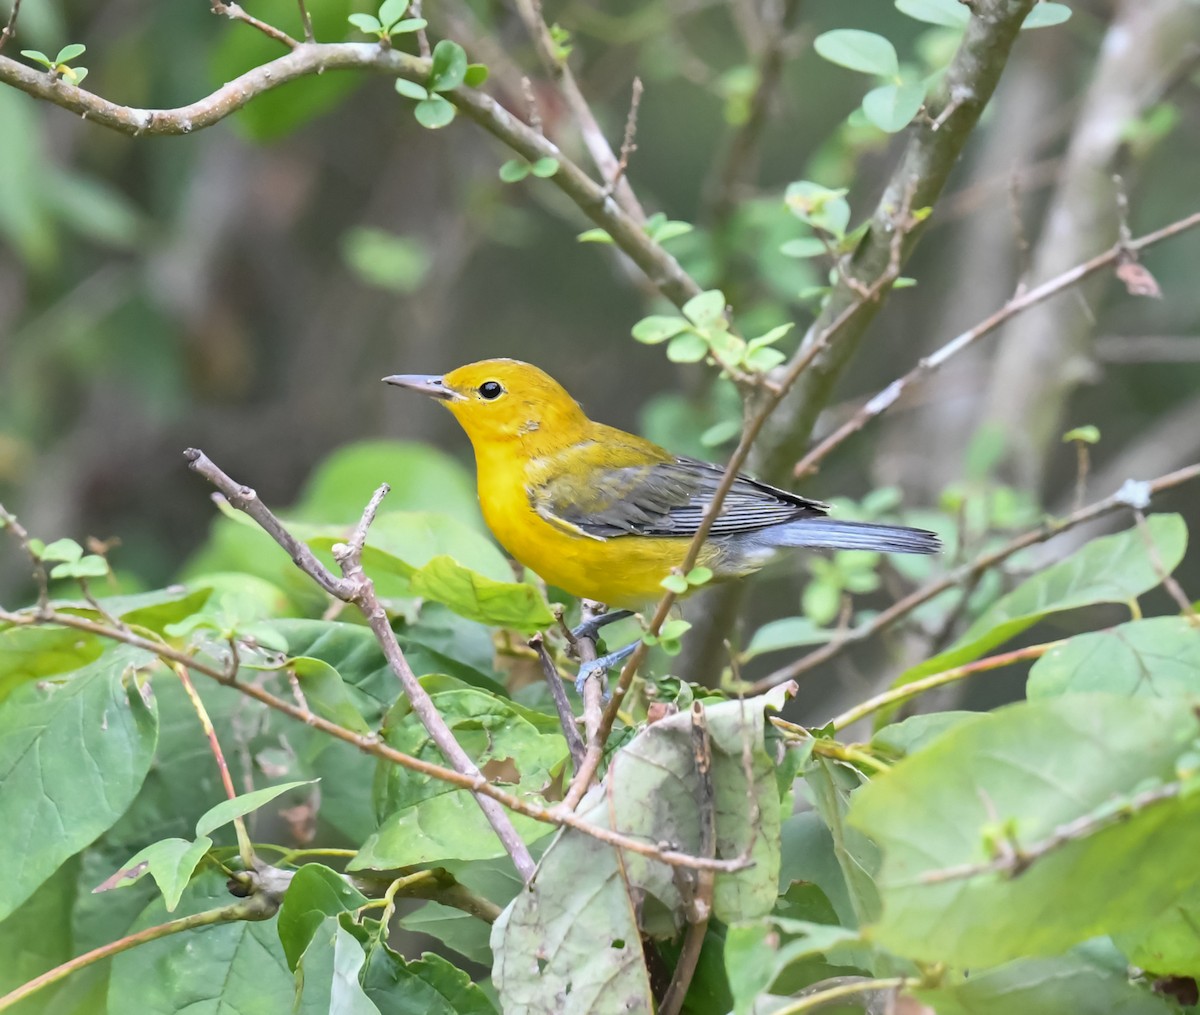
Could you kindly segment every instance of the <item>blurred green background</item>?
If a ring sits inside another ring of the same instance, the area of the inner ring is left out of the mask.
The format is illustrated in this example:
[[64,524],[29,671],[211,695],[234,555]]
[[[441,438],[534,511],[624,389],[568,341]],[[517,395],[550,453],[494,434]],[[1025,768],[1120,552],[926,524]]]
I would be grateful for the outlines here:
[[[532,179],[508,186],[496,174],[508,153],[466,121],[433,133],[418,126],[387,80],[337,73],[283,87],[216,127],[182,138],[127,138],[0,86],[0,498],[39,536],[119,538],[115,560],[131,585],[168,582],[205,537],[214,514],[205,486],[185,471],[181,450],[195,445],[274,505],[292,504],[315,465],[341,445],[379,437],[429,442],[468,464],[470,448],[446,412],[380,384],[387,372],[440,372],[475,358],[506,355],[537,362],[561,380],[596,418],[644,433],[678,450],[721,459],[736,434],[728,425],[707,448],[697,438],[715,423],[737,419],[737,403],[699,368],[679,368],[629,337],[630,325],[663,305],[611,246],[577,242],[590,223],[548,183]],[[801,291],[824,281],[815,263],[783,257],[778,246],[799,231],[780,199],[788,182],[804,178],[848,189],[856,221],[868,215],[904,141],[847,119],[864,94],[864,78],[821,61],[810,41],[827,28],[861,27],[890,37],[904,60],[923,70],[944,64],[954,37],[881,3],[797,3],[760,152],[736,149],[763,44],[746,5],[685,1],[594,4],[548,3],[546,15],[572,32],[572,63],[614,146],[619,142],[634,74],[646,84],[629,176],[647,209],[698,227],[666,244],[703,285],[724,288],[746,330],[795,319],[792,346],[816,307]],[[1085,126],[1118,138],[1090,171],[1097,180],[1123,173],[1135,235],[1195,210],[1200,118],[1195,63],[1174,33],[1124,74],[1138,114],[1104,106],[1104,42],[1141,4],[1075,3],[1068,24],[1026,33],[907,274],[919,285],[893,294],[818,428],[824,432],[926,353],[1002,304],[1028,270],[1065,244],[1044,227],[1079,191],[1072,154]],[[1076,453],[1057,436],[1073,425],[1096,424],[1103,438],[1091,452],[1090,495],[1193,461],[1200,449],[1199,234],[1190,234],[1145,255],[1165,299],[1136,298],[1110,282],[1063,296],[1057,312],[1084,318],[1083,337],[1058,357],[1062,403],[1050,442],[1003,421],[1003,405],[1043,378],[1044,366],[999,369],[997,355],[1026,319],[950,365],[824,464],[803,490],[821,499],[898,486],[909,509],[945,506],[946,489],[984,480],[1010,500],[1013,529],[1073,503]],[[197,2],[24,0],[18,38],[5,52],[85,42],[89,90],[130,106],[164,107],[190,102],[282,49]],[[520,78],[529,74],[545,132],[586,163],[513,9],[497,3],[428,3],[433,33],[453,37],[492,69],[487,89],[517,113],[529,109]],[[1065,245],[1091,255],[1113,242],[1116,218],[1111,194],[1101,195]],[[806,569],[798,562],[765,585],[755,600],[762,616],[796,614]],[[366,4],[310,0],[319,40],[362,39],[344,20]],[[0,602],[28,593],[22,561],[0,554]],[[250,12],[299,34],[293,0],[247,3]],[[732,148],[754,170],[730,193],[718,186]],[[1197,520],[1196,495],[1184,489],[1162,503]],[[1149,353],[1146,336],[1167,339],[1171,360]],[[1194,553],[1183,586],[1200,587]]]

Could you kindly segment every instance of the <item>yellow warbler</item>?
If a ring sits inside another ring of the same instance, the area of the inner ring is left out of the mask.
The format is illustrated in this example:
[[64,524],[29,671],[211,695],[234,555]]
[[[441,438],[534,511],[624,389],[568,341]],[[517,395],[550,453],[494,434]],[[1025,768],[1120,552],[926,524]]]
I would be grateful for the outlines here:
[[[723,475],[723,467],[673,454],[641,437],[592,421],[562,386],[536,366],[510,359],[493,359],[465,365],[445,375],[393,375],[384,381],[438,398],[454,415],[472,442],[476,459],[478,496],[486,523],[503,547],[518,561],[566,592],[617,607],[636,608],[662,595],[661,582],[680,564]],[[830,519],[826,505],[740,475],[729,492],[696,561],[711,570],[716,581],[755,573],[783,548],[816,547],[933,554],[940,546],[937,535],[921,529]]]

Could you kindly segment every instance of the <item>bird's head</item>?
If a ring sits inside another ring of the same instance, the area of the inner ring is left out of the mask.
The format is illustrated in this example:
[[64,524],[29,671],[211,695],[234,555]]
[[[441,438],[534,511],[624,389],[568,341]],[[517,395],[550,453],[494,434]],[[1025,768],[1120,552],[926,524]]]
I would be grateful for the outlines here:
[[513,359],[491,359],[468,364],[443,375],[393,375],[383,379],[387,383],[424,393],[442,402],[455,416],[473,442],[539,438],[552,433],[560,437],[588,421],[582,409],[560,384],[537,367]]

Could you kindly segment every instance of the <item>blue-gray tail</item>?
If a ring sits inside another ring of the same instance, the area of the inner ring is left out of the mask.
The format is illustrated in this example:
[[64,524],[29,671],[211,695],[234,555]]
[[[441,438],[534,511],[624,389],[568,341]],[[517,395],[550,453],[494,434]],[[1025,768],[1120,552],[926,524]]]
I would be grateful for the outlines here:
[[765,528],[753,533],[752,537],[760,546],[777,548],[802,547],[878,551],[892,553],[932,554],[941,550],[941,541],[935,533],[918,528],[817,517],[789,522]]

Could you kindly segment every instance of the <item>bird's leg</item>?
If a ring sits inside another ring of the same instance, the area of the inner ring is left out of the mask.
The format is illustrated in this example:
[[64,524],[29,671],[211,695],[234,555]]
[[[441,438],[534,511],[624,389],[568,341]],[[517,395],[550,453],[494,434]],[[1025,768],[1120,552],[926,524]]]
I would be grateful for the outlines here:
[[592,616],[571,630],[572,635],[575,639],[584,638],[595,639],[598,633],[604,626],[624,619],[633,615],[633,610],[616,610]]
[[581,664],[575,684],[576,691],[582,696],[585,681],[594,673],[603,674],[628,658],[633,652],[639,643],[639,639],[617,650],[597,658],[593,661]]

